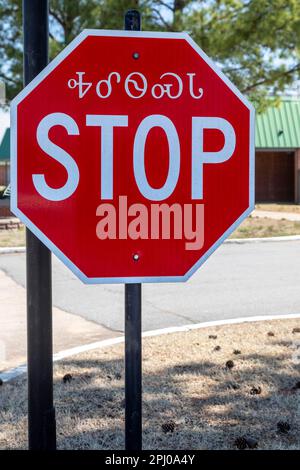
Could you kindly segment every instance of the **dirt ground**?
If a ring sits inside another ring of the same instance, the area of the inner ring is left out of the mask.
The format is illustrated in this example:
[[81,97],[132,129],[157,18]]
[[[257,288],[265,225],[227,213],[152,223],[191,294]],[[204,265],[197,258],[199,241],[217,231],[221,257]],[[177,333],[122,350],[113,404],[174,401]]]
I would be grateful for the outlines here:
[[[300,449],[300,321],[295,319],[258,322],[213,327],[143,339],[143,448],[154,450],[159,449],[233,449],[248,446],[260,449]],[[72,357],[56,364],[54,369],[55,397],[58,445],[59,449],[122,449],[124,445],[124,384],[123,343]],[[0,386],[0,449],[17,449],[26,447],[27,430],[26,377]],[[66,381],[66,374],[71,374],[70,381]]]

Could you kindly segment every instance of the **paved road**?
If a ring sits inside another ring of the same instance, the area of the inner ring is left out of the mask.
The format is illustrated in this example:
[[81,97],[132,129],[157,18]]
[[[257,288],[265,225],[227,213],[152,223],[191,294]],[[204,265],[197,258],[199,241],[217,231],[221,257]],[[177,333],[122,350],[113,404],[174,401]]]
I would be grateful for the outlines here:
[[[24,288],[17,284],[0,270],[0,378],[4,379],[1,372],[17,365],[23,364],[26,360],[26,353],[27,347],[26,336],[26,293]],[[71,348],[109,338],[114,336],[111,330],[102,327],[102,326],[66,312],[60,309],[53,308],[53,349],[55,353]]]
[[[300,313],[300,241],[289,242],[272,242],[223,245],[187,283],[159,284],[144,284],[143,289],[143,330],[205,321],[245,316]],[[123,330],[123,285],[85,286],[54,257],[53,266],[53,296],[54,304],[61,309],[84,317],[117,331]],[[20,284],[24,286],[25,274],[25,254],[20,254],[0,255],[0,268]]]

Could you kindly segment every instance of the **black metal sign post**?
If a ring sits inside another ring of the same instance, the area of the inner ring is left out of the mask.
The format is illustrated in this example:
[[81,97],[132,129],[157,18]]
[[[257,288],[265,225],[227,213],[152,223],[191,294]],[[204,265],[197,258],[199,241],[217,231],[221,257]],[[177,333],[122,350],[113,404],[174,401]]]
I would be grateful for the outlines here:
[[[51,251],[27,228],[26,235],[27,259],[27,292],[28,370],[28,416],[29,450],[56,450],[56,433],[55,410],[53,404],[52,311]],[[141,284],[125,284],[125,444],[126,450],[142,450],[142,381],[141,326]],[[24,61],[24,85],[28,84],[48,63],[48,43],[49,11],[48,0],[23,0]],[[135,10],[129,10],[125,16],[125,29],[135,31],[141,30],[141,20],[140,13]]]
[[[135,284],[125,284],[125,446],[126,450],[134,451],[138,451],[142,449],[142,363],[141,340],[141,296],[142,286],[139,282]],[[129,10],[125,15],[125,30],[137,31],[141,30],[141,17],[139,12],[135,10]]]
[[141,326],[141,284],[125,284],[125,446],[126,450],[135,450],[137,451],[142,449],[142,381]]
[[[27,229],[26,234],[27,260],[27,301],[28,381],[28,416],[29,450],[54,450],[56,446],[56,436],[55,413],[53,402],[53,374],[52,351],[52,299],[51,276],[51,253],[39,239]],[[23,0],[24,61],[24,85],[28,84],[48,63],[48,0]]]

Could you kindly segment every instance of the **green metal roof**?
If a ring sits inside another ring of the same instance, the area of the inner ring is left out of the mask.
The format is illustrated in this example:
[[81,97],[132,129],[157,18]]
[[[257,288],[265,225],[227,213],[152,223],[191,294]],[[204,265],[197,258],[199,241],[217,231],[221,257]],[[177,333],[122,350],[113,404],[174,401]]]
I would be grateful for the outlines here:
[[[300,148],[300,100],[292,99],[284,99],[278,107],[270,107],[267,111],[262,114],[256,114],[256,130],[255,140],[256,148],[272,148],[276,149],[283,148]],[[10,160],[10,128],[6,129],[6,130],[0,145],[0,161]]]
[[265,113],[256,115],[256,148],[300,148],[300,100],[292,99],[284,99],[278,107],[270,107]]
[[11,129],[7,128],[3,137],[2,141],[0,145],[0,161],[5,161],[10,159],[10,130]]

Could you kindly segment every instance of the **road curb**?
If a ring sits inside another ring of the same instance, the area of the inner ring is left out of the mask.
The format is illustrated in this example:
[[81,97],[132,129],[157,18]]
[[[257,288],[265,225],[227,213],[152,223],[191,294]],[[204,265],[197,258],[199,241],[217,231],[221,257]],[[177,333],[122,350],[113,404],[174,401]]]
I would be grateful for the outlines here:
[[300,235],[292,235],[290,236],[266,237],[254,238],[238,238],[228,239],[223,243],[230,244],[236,244],[255,243],[276,242],[299,241],[300,239]]
[[26,250],[26,248],[24,247],[0,247],[0,254],[20,253],[24,253]]
[[[291,319],[300,318],[300,313],[295,314],[289,314],[269,315],[255,316],[222,320],[211,321],[175,327],[169,327],[161,329],[147,331],[142,333],[142,337],[152,337],[174,333],[181,332],[186,332],[197,329],[202,329],[215,326],[219,326],[264,321],[268,321],[284,319]],[[99,341],[61,351],[53,355],[53,362],[57,362],[69,357],[85,352],[114,345],[116,344],[123,343],[125,338],[124,336],[123,336],[113,338]],[[0,373],[0,378],[3,383],[8,382],[28,372],[26,363],[19,366]]]

